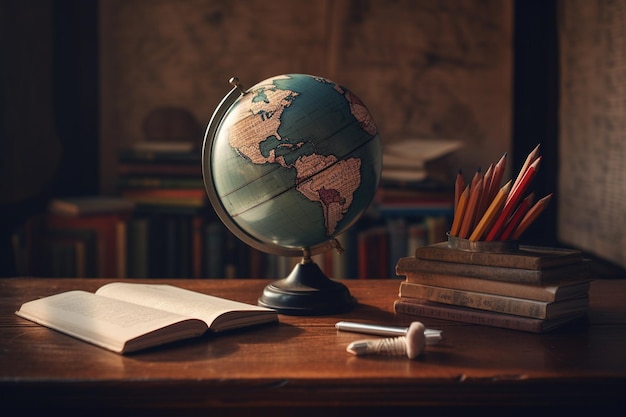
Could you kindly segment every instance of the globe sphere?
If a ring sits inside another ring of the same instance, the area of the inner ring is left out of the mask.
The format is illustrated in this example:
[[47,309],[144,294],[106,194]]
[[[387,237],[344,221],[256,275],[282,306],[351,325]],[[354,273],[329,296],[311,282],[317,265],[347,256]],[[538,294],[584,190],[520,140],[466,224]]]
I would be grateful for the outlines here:
[[266,79],[246,90],[240,85],[224,98],[213,115],[206,132],[203,147],[203,175],[208,196],[219,217],[236,236],[251,246],[269,253],[296,257],[305,250],[313,254],[329,249],[337,236],[353,225],[368,207],[373,199],[380,180],[382,160],[378,130],[369,111],[360,99],[346,88],[322,77],[303,74],[285,74]]

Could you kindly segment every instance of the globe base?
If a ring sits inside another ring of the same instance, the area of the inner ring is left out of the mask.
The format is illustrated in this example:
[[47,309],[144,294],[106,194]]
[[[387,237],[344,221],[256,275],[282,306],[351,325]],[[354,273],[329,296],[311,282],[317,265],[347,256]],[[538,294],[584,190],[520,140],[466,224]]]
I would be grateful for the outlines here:
[[329,279],[313,261],[298,263],[287,277],[267,285],[258,301],[258,305],[276,310],[279,314],[305,316],[334,314],[349,311],[357,302],[351,295],[347,287],[342,283]]

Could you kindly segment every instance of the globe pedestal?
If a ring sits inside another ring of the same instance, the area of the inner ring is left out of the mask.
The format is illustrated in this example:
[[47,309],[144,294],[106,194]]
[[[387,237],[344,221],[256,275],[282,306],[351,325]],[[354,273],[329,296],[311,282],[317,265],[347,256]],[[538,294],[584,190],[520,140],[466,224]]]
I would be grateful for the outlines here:
[[339,282],[329,279],[322,271],[316,263],[305,257],[301,263],[297,264],[287,277],[267,285],[258,301],[258,305],[276,310],[281,314],[292,315],[325,315],[345,312],[351,309],[356,303],[346,286]]

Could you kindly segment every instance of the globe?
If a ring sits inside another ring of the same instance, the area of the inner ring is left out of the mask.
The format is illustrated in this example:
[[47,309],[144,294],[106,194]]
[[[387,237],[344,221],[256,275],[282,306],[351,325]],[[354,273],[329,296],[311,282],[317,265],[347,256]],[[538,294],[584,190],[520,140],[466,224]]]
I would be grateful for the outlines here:
[[325,276],[310,257],[333,248],[342,251],[336,238],[354,224],[371,204],[380,180],[382,160],[378,130],[370,113],[362,101],[346,88],[322,77],[303,74],[284,74],[267,79],[245,90],[237,78],[229,80],[234,87],[219,104],[206,129],[202,152],[203,179],[210,202],[219,217],[232,233],[248,245],[265,252],[282,256],[302,256],[302,261],[289,276],[268,286],[258,303],[288,314],[323,314],[349,308],[354,302],[344,285]]

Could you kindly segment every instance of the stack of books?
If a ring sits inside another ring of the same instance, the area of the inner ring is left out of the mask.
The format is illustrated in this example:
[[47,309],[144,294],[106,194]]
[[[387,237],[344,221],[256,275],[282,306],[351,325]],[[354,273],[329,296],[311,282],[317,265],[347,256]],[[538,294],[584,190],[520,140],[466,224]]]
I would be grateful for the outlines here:
[[151,209],[155,207],[182,207],[192,209],[205,207],[208,201],[204,187],[202,174],[201,153],[197,149],[181,147],[179,143],[173,142],[169,148],[163,143],[148,148],[147,144],[141,143],[120,150],[118,156],[118,190],[120,195],[136,203],[139,209]]
[[37,223],[31,242],[35,247],[31,253],[32,263],[37,265],[35,273],[43,276],[66,277],[126,277],[126,227],[134,209],[134,204],[126,199],[114,196],[91,195],[93,196],[65,197],[54,198],[50,201],[47,213],[37,221],[33,220],[33,225]]
[[117,189],[119,195],[135,204],[134,214],[128,223],[128,277],[228,278],[265,277],[267,265],[265,254],[247,246],[233,235],[218,218],[210,204],[203,180],[201,151],[190,143],[172,142],[140,142],[118,151],[118,178]]
[[588,311],[590,279],[589,263],[578,250],[551,248],[521,245],[510,252],[488,252],[468,251],[450,247],[447,241],[415,249],[415,256],[400,258],[396,267],[396,275],[406,277],[399,287],[399,297],[394,304],[394,311],[399,314],[449,320],[539,333],[549,331],[585,316]]

